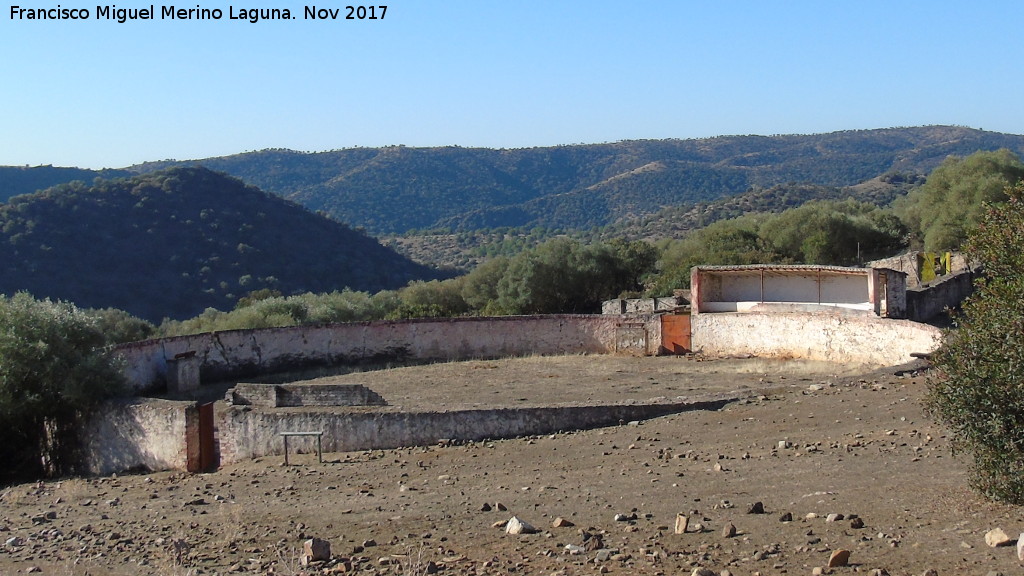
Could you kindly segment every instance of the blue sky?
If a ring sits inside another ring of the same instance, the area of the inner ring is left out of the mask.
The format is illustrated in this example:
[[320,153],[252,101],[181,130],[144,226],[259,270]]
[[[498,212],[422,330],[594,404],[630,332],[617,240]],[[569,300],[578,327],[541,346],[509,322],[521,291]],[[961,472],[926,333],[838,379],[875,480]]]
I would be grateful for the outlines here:
[[[1024,78],[1022,74],[1024,2],[861,1],[846,2],[523,0],[379,0],[388,6],[383,21],[305,21],[303,6],[344,7],[344,3],[198,1],[203,8],[221,8],[226,16],[220,21],[139,21],[122,24],[95,19],[96,3],[60,0],[62,8],[89,8],[92,20],[34,21],[11,19],[11,0],[0,5],[0,108],[0,164],[121,167],[148,160],[204,158],[266,148],[287,148],[306,151],[399,144],[411,146],[526,147],[653,138],[693,138],[733,134],[809,133],[930,124],[955,124],[1017,134],[1024,134]],[[297,20],[251,23],[227,19],[229,6],[290,8]],[[58,3],[22,0],[21,6],[56,7]],[[133,0],[118,7],[150,6]]]

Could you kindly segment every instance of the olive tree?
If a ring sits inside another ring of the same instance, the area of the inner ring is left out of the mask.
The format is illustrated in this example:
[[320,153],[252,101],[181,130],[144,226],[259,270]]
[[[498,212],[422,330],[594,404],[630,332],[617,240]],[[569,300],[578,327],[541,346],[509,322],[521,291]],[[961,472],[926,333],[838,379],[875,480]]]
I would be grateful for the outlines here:
[[1024,184],[1008,188],[1008,201],[990,206],[966,244],[966,251],[984,267],[985,278],[976,283],[976,292],[964,303],[961,314],[956,316],[956,329],[949,331],[934,359],[937,374],[929,380],[926,404],[931,412],[951,430],[955,449],[972,456],[971,479],[973,486],[990,498],[1024,505],[1024,370],[1024,242]]
[[73,468],[78,425],[84,415],[101,400],[119,391],[123,385],[123,376],[110,352],[105,349],[106,338],[97,319],[68,303],[36,300],[26,293],[19,293],[10,298],[0,296],[0,428],[9,433],[0,447],[0,457],[5,464],[0,470],[0,482],[69,472]]
[[980,151],[965,157],[951,156],[929,174],[925,183],[896,204],[900,215],[927,250],[957,249],[981,219],[987,203],[1002,202],[1006,199],[1005,189],[1024,177],[1024,163],[1011,151],[1003,149],[995,151]]

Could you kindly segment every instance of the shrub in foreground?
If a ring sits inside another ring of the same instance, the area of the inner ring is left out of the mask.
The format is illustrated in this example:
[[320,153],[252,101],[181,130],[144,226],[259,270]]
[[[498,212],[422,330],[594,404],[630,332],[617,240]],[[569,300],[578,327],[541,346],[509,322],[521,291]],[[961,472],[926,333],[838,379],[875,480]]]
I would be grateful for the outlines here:
[[99,401],[116,393],[123,388],[123,377],[110,353],[103,349],[106,341],[97,319],[68,303],[36,300],[26,293],[19,293],[10,298],[0,296],[0,429],[9,434],[0,445],[0,483],[71,472],[74,465],[77,445],[77,424]]
[[955,449],[972,456],[971,479],[973,486],[989,498],[1024,505],[1024,338],[1024,190],[1024,184],[1008,189],[1009,201],[991,206],[966,245],[967,252],[985,267],[986,278],[977,284],[975,294],[965,302],[962,312],[957,318],[957,329],[949,332],[934,358],[937,375],[930,379],[926,403],[930,411],[951,430]]

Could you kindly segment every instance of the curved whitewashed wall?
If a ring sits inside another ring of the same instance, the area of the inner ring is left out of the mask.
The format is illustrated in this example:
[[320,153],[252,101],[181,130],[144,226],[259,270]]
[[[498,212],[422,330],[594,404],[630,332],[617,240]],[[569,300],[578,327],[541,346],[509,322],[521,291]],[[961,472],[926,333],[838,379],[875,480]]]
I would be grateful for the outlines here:
[[[445,360],[536,354],[598,353],[655,354],[661,346],[660,317],[604,315],[600,316],[551,316],[376,322],[215,333],[134,343],[120,347],[133,385],[140,391],[157,388],[165,383],[169,360],[179,354],[195,352],[203,379],[269,372],[314,363],[358,362],[366,359]],[[434,413],[366,412],[355,417],[349,412],[302,411],[274,412],[233,409],[220,413],[217,424],[222,463],[276,452],[282,429],[313,429],[330,431],[329,438],[325,450],[352,450],[435,441],[439,438],[468,439],[545,433],[568,428],[599,426],[625,419],[646,418],[694,407],[661,404],[606,407],[543,407],[520,410],[485,410],[462,414]],[[911,354],[932,352],[940,342],[941,330],[909,321],[842,314],[802,313],[717,313],[696,315],[691,318],[692,349],[708,354],[803,358],[835,362],[893,366],[912,360]],[[113,403],[86,430],[85,468],[100,474],[141,467],[148,469],[192,469],[199,460],[200,413],[196,403],[155,400],[129,400]]]
[[480,317],[367,322],[252,330],[228,331],[146,341],[122,345],[116,349],[126,362],[127,377],[134,389],[143,392],[158,389],[166,384],[169,360],[180,354],[194,353],[199,362],[200,377],[204,382],[247,377],[318,365],[340,365],[367,362],[452,360],[521,356],[533,354],[622,353],[638,355],[653,354],[660,343],[660,325],[654,317],[607,315],[547,315],[519,317]]
[[[144,393],[166,386],[169,360],[180,354],[195,353],[203,382],[245,378],[303,367],[362,363],[449,360],[581,353],[655,355],[662,342],[659,316],[583,315],[553,315],[549,316],[435,319],[353,323],[255,330],[229,331],[132,343],[116,349],[125,360],[127,376],[134,389]],[[942,333],[934,327],[913,322],[857,315],[818,313],[716,313],[691,316],[692,350],[709,354],[805,358],[839,362],[854,362],[876,365],[896,365],[909,361],[913,352],[929,353],[937,347]]]
[[942,331],[932,326],[905,320],[898,320],[856,315],[816,313],[717,313],[693,315],[691,319],[691,337],[693,350],[712,355],[749,355],[761,357],[802,358],[835,362],[887,366],[899,365],[913,360],[912,353],[929,353],[935,350],[941,341]]

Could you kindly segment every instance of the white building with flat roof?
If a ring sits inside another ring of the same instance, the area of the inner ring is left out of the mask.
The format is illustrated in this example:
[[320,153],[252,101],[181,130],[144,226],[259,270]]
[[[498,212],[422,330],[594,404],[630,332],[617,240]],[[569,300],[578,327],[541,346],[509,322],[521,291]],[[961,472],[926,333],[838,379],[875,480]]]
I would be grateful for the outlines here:
[[907,313],[906,294],[906,273],[889,269],[807,265],[766,265],[698,266],[691,270],[691,314],[730,312],[824,312],[871,315],[890,318],[905,318]]

